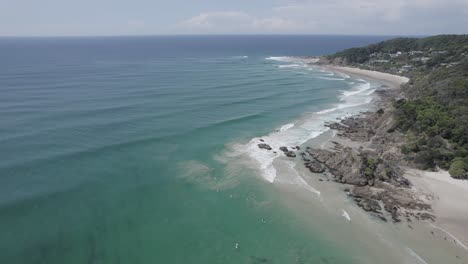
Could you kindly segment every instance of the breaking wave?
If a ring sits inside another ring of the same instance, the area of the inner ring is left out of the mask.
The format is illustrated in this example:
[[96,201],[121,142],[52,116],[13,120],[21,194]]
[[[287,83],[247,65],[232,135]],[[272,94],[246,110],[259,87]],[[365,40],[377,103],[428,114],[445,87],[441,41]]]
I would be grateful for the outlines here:
[[[371,102],[372,98],[372,94],[375,89],[368,81],[351,79],[347,76],[319,70],[314,70],[313,74],[319,73],[320,75],[313,77],[327,80],[343,82],[343,86],[351,86],[351,89],[343,90],[339,96],[340,102],[332,107],[312,113],[305,114],[293,122],[281,126],[277,129],[263,136],[253,138],[246,143],[235,143],[229,146],[231,152],[230,156],[244,156],[252,162],[253,166],[266,181],[273,183],[277,177],[279,167],[284,166],[285,154],[280,149],[280,147],[286,147],[290,150],[299,146],[329,130],[325,123],[335,121],[353,115],[365,110],[367,104]],[[294,65],[306,65],[302,63],[302,59],[290,57],[269,57],[265,59],[285,63],[290,63],[292,64],[279,65],[285,67],[297,67]],[[297,179],[290,181],[306,187],[307,184],[299,174],[289,171],[291,175],[294,174]],[[267,144],[271,147],[270,151],[259,148],[258,144]],[[319,192],[313,188],[308,190],[319,194]]]

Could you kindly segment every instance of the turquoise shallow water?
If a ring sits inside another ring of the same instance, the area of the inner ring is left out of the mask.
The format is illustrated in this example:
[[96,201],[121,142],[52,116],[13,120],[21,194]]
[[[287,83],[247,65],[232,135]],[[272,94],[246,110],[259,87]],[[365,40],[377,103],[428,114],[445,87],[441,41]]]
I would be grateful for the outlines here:
[[359,81],[346,80],[315,69],[306,68],[284,58],[270,58],[274,56],[318,55],[383,39],[377,37],[289,36],[233,36],[229,37],[164,37],[48,39],[0,39],[0,147],[2,154],[0,161],[0,263],[352,263],[352,253],[301,217],[296,217],[280,202],[282,198],[258,172],[247,167],[231,166],[225,155],[232,144],[248,142],[252,138],[266,135],[308,112],[316,112],[336,106],[343,92],[353,90]]

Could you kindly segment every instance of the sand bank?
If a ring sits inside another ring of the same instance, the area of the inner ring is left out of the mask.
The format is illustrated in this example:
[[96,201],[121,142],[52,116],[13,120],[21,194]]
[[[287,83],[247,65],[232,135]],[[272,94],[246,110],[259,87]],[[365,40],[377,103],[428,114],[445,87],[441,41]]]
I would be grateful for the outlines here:
[[459,246],[468,250],[468,208],[467,204],[468,198],[468,181],[458,180],[451,177],[447,171],[433,172],[423,171],[412,169],[408,169],[405,175],[414,185],[414,189],[432,200],[432,204],[436,220],[433,225],[433,227],[442,231],[457,242]]

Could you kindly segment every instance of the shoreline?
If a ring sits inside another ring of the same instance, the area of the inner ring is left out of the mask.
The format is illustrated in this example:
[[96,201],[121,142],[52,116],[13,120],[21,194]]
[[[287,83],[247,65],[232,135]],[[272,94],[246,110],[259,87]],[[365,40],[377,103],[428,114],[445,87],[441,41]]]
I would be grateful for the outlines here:
[[[408,78],[379,72],[346,67],[327,66],[311,63],[310,66],[321,71],[353,79],[353,85],[356,81],[368,83],[372,93],[364,92],[365,98],[351,93],[349,98],[360,103],[342,107],[338,106],[323,111],[306,114],[299,122],[285,125],[276,131],[264,136],[251,139],[247,144],[256,154],[265,155],[269,160],[257,159],[257,161],[272,161],[265,166],[262,162],[259,173],[267,182],[274,183],[276,188],[285,194],[283,200],[287,206],[297,211],[300,216],[312,218],[310,225],[326,225],[333,222],[340,236],[324,230],[324,234],[333,240],[341,237],[358,238],[364,243],[355,245],[366,251],[374,252],[368,259],[374,259],[370,263],[437,263],[459,263],[461,259],[468,259],[465,240],[459,237],[459,232],[446,228],[434,215],[439,216],[440,212],[432,207],[434,199],[423,199],[432,196],[427,192],[423,191],[420,184],[412,181],[401,167],[404,165],[400,147],[404,142],[402,134],[397,131],[391,133],[389,138],[387,131],[391,126],[393,99],[403,96],[400,87]],[[303,142],[278,140],[278,133],[299,129],[305,124],[319,124],[327,129]],[[370,160],[379,160],[372,177],[363,178],[363,164]],[[325,114],[335,112],[339,113],[331,118],[320,118]],[[272,167],[275,176],[271,178],[264,176]],[[391,176],[384,177],[388,170]],[[353,247],[345,243],[344,248]]]
[[334,72],[347,74],[352,76],[356,76],[360,78],[366,79],[366,78],[370,79],[375,80],[382,84],[391,86],[395,86],[395,88],[399,89],[399,86],[409,81],[409,78],[397,75],[394,75],[386,73],[375,71],[366,70],[357,68],[339,66],[329,65],[319,66]]
[[452,178],[447,171],[432,172],[428,171],[423,171],[415,169],[407,169],[407,176],[414,184],[416,191],[434,197],[432,202],[434,213],[437,218],[433,224],[433,228],[438,229],[447,234],[447,237],[451,237],[458,245],[468,251],[468,208],[465,203],[468,199],[468,181],[463,181]]
[[[409,180],[411,188],[409,192],[404,189],[396,188],[392,191],[398,195],[407,193],[414,196],[416,201],[420,201],[429,205],[430,209],[426,210],[435,217],[416,217],[416,221],[412,220],[413,216],[422,214],[418,207],[418,213],[412,214],[405,210],[403,218],[393,222],[403,222],[409,226],[417,225],[424,230],[430,230],[431,234],[440,234],[440,238],[449,242],[464,253],[468,253],[468,207],[464,206],[464,201],[468,200],[468,181],[462,181],[451,178],[447,171],[430,172],[407,167],[402,161],[397,160],[395,165],[402,169],[402,177]],[[371,123],[375,124],[372,116],[379,107],[386,113],[392,111],[391,100],[401,96],[400,86],[409,82],[409,78],[380,72],[348,67],[343,67],[328,65],[315,65],[321,68],[335,73],[344,74],[370,81],[375,81],[391,92],[383,94],[379,93],[380,87],[376,92],[376,102],[370,103],[378,106],[376,110],[362,115],[357,115],[351,118],[360,118]],[[329,127],[338,132],[331,135],[320,148],[339,152],[336,147],[342,144],[341,148],[362,149],[374,149],[377,147],[370,141],[355,140],[352,136],[341,133],[340,127]],[[357,198],[358,205],[366,211],[370,211],[366,204],[360,205],[362,197],[354,195],[352,189],[349,196]],[[390,142],[388,148],[396,148]],[[350,185],[345,180],[344,185]],[[342,121],[335,124],[346,123]],[[374,137],[379,136],[378,132]]]

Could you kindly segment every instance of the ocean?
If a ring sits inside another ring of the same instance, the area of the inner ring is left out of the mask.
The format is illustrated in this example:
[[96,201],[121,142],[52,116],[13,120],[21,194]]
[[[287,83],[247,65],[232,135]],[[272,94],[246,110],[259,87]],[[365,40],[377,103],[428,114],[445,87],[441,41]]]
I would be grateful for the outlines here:
[[358,239],[346,226],[353,217],[351,209],[329,206],[330,201],[343,193],[311,184],[298,159],[287,159],[280,151],[270,152],[257,148],[263,140],[274,148],[302,146],[313,138],[317,143],[327,130],[323,124],[365,109],[377,84],[308,66],[307,61],[297,57],[327,54],[347,48],[378,42],[389,37],[375,36],[156,36],[150,37],[29,38],[0,38],[0,263],[193,263],[377,263],[369,241]]

